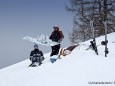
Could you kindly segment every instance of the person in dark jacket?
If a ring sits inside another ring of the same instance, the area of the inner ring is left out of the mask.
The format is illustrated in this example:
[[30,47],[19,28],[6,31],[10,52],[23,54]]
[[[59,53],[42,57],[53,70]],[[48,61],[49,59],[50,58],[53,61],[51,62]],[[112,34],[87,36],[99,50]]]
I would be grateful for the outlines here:
[[62,32],[62,31],[59,30],[59,26],[54,26],[54,28],[53,26],[54,30],[51,34],[49,39],[50,39],[55,42],[58,42],[59,44],[54,46],[51,46],[52,50],[51,54],[50,55],[50,56],[57,55],[59,51],[60,48],[60,42],[63,40],[64,36]]
[[38,49],[38,45],[35,44],[34,46],[34,50],[32,51],[31,51],[30,55],[30,59],[32,62],[33,63],[29,65],[32,66],[36,66],[35,62],[36,64],[37,62],[40,66],[41,65],[43,60],[44,60],[44,57],[42,51]]

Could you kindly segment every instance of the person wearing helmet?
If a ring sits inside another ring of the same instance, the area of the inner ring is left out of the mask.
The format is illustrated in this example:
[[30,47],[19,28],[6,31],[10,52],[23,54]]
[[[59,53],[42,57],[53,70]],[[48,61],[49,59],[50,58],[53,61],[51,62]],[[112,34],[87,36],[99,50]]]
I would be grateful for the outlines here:
[[38,65],[36,64],[41,65],[43,60],[44,60],[44,57],[42,51],[38,49],[38,45],[35,44],[34,46],[34,50],[31,51],[30,56],[30,60],[32,63],[28,66],[32,66],[32,67],[36,66]]
[[58,42],[59,44],[54,46],[51,46],[52,50],[51,54],[50,55],[50,56],[57,55],[59,51],[60,48],[60,42],[63,40],[64,36],[62,32],[62,31],[59,30],[59,26],[54,26],[53,28],[54,30],[51,34],[49,39],[50,39],[55,42]]

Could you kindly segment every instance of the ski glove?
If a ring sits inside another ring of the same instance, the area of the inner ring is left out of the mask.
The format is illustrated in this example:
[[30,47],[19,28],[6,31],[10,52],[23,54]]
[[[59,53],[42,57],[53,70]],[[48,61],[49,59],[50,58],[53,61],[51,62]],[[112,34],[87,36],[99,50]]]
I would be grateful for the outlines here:
[[28,59],[32,60],[33,56],[29,56],[31,57]]

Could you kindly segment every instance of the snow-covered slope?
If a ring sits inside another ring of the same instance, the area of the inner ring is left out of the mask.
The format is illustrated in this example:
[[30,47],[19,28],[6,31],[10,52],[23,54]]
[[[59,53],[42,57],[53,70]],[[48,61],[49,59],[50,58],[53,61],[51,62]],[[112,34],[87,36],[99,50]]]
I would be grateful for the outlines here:
[[[86,45],[89,45],[89,41],[82,43],[81,44],[79,47],[75,48],[73,52],[69,55],[60,60],[57,60],[57,62],[53,64],[48,61],[43,64],[42,65],[42,66],[32,68],[27,66],[30,64],[30,61],[28,60],[23,61],[19,63],[15,64],[11,66],[0,70],[0,86],[115,86],[115,41],[115,33],[113,33],[108,35],[109,42],[108,45],[109,51],[110,51],[108,55],[107,56],[109,57],[104,57],[104,46],[100,45],[101,41],[105,40],[104,39],[104,37],[101,37],[97,38],[97,45],[99,45],[98,47],[99,55],[96,55],[94,51],[90,50],[85,50],[88,46]],[[45,57],[49,58],[49,53],[44,55],[46,56]]]

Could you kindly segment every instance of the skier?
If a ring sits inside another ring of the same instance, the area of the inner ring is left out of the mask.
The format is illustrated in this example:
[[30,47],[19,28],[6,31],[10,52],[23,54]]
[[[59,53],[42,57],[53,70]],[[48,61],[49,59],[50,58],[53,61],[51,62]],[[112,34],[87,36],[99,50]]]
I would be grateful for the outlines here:
[[60,42],[63,40],[64,36],[62,32],[62,31],[59,30],[59,26],[54,26],[54,28],[53,26],[54,30],[51,34],[49,39],[50,39],[55,42],[58,42],[59,44],[54,46],[51,46],[52,50],[51,54],[50,55],[50,56],[57,55],[59,51],[60,48]]
[[41,65],[43,60],[44,60],[44,57],[42,51],[41,52],[38,48],[38,45],[35,44],[34,46],[34,50],[32,52],[31,50],[30,57],[30,61],[32,61],[32,63],[28,66],[32,66],[32,67],[36,66],[38,65],[36,64]]

